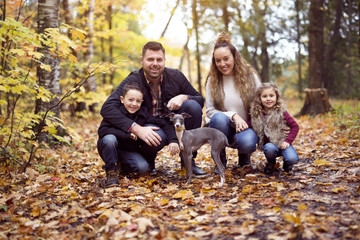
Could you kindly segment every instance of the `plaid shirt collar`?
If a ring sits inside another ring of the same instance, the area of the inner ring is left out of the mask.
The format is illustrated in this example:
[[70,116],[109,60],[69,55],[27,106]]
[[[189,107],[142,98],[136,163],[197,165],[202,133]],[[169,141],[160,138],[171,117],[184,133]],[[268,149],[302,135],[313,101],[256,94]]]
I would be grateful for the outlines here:
[[[144,73],[147,83],[150,88],[152,99],[152,107],[150,110],[152,116],[162,116],[165,114],[165,110],[161,96],[161,89],[159,84],[158,86],[158,92],[159,96],[157,96],[157,94],[155,91],[153,83],[149,81],[145,73]],[[161,75],[160,78],[160,85],[163,79],[163,75]]]
[[[147,74],[144,72],[144,75],[147,83],[149,86],[151,82],[148,78]],[[163,80],[163,76],[161,73],[160,80],[160,84],[161,84]]]

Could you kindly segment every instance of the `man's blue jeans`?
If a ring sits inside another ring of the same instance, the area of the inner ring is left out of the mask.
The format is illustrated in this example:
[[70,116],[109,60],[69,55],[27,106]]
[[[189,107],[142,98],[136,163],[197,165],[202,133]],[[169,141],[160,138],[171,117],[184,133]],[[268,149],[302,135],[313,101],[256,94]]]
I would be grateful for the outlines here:
[[284,164],[288,166],[291,166],[299,162],[299,157],[296,151],[292,145],[291,145],[287,148],[283,150],[279,149],[277,146],[272,143],[266,143],[263,149],[264,153],[264,154],[266,158],[269,163],[274,164],[276,163],[276,158],[282,156],[283,156]]
[[[215,128],[219,130],[224,133],[227,137],[230,145],[236,141],[234,146],[238,151],[239,163],[240,167],[250,163],[250,158],[251,154],[256,150],[256,145],[258,141],[258,138],[255,132],[250,128],[247,129],[239,133],[237,133],[231,121],[228,116],[221,112],[214,114],[210,120],[209,127]],[[220,155],[223,162],[226,161],[226,153],[224,148]]]
[[191,115],[191,118],[186,119],[185,122],[185,128],[188,130],[201,127],[202,119],[202,108],[199,103],[194,100],[188,100],[184,102],[178,111],[175,112],[178,113],[183,113],[185,112]]

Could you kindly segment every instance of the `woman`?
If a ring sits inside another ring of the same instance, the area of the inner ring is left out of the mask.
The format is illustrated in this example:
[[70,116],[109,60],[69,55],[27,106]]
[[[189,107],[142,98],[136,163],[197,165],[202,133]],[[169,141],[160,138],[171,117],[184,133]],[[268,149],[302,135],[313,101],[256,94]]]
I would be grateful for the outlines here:
[[[250,103],[254,100],[256,91],[261,84],[260,79],[255,69],[241,56],[237,50],[231,43],[230,36],[226,33],[221,33],[216,41],[213,52],[211,67],[206,82],[206,113],[210,120],[209,127],[215,128],[220,130],[228,137],[229,143],[238,149],[238,165],[242,167],[250,164],[250,159],[251,153],[255,151],[258,138],[254,131],[250,128],[246,122],[249,118]],[[224,148],[220,156],[225,167],[226,165],[226,153]]]

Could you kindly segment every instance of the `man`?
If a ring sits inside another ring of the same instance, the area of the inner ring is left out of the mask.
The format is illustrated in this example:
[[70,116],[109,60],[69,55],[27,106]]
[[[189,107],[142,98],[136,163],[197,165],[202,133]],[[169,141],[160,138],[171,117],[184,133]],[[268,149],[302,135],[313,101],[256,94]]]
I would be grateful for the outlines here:
[[[119,110],[121,106],[120,96],[124,85],[129,82],[136,82],[144,88],[144,93],[142,106],[146,107],[151,115],[159,119],[163,119],[166,113],[171,111],[179,113],[186,112],[193,116],[185,122],[186,129],[193,129],[201,126],[202,116],[202,110],[204,103],[202,96],[193,88],[185,76],[178,70],[165,67],[165,50],[161,44],[157,42],[151,41],[144,45],[141,60],[142,68],[129,74],[103,104],[100,114],[102,115],[103,120],[115,128],[121,129],[137,136],[138,141],[134,141],[136,151],[131,150],[123,145],[129,145],[129,142],[125,143],[119,142],[114,135],[108,134],[98,139],[98,150],[100,155],[105,163],[104,168],[107,174],[107,186],[118,184],[117,172],[114,163],[120,163],[121,169],[127,173],[133,173],[141,175],[147,173],[156,174],[155,165],[154,161],[156,157],[157,152],[161,150],[165,145],[169,144],[168,148],[171,154],[175,154],[179,152],[179,147],[176,135],[172,136],[167,136],[162,129],[157,126],[148,124],[141,126],[127,117]],[[193,162],[193,172],[196,176],[207,174],[195,165],[194,159]],[[171,124],[167,119],[163,121]]]

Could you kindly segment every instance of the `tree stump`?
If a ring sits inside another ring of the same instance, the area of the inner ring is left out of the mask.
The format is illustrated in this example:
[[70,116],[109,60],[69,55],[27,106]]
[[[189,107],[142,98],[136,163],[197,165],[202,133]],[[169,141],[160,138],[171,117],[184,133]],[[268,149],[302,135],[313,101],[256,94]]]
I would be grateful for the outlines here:
[[332,111],[334,110],[330,104],[329,101],[328,96],[327,89],[323,88],[318,88],[316,89],[305,89],[306,96],[304,105],[301,110],[296,116],[298,116],[309,115],[314,116],[318,114],[323,114],[327,112]]

